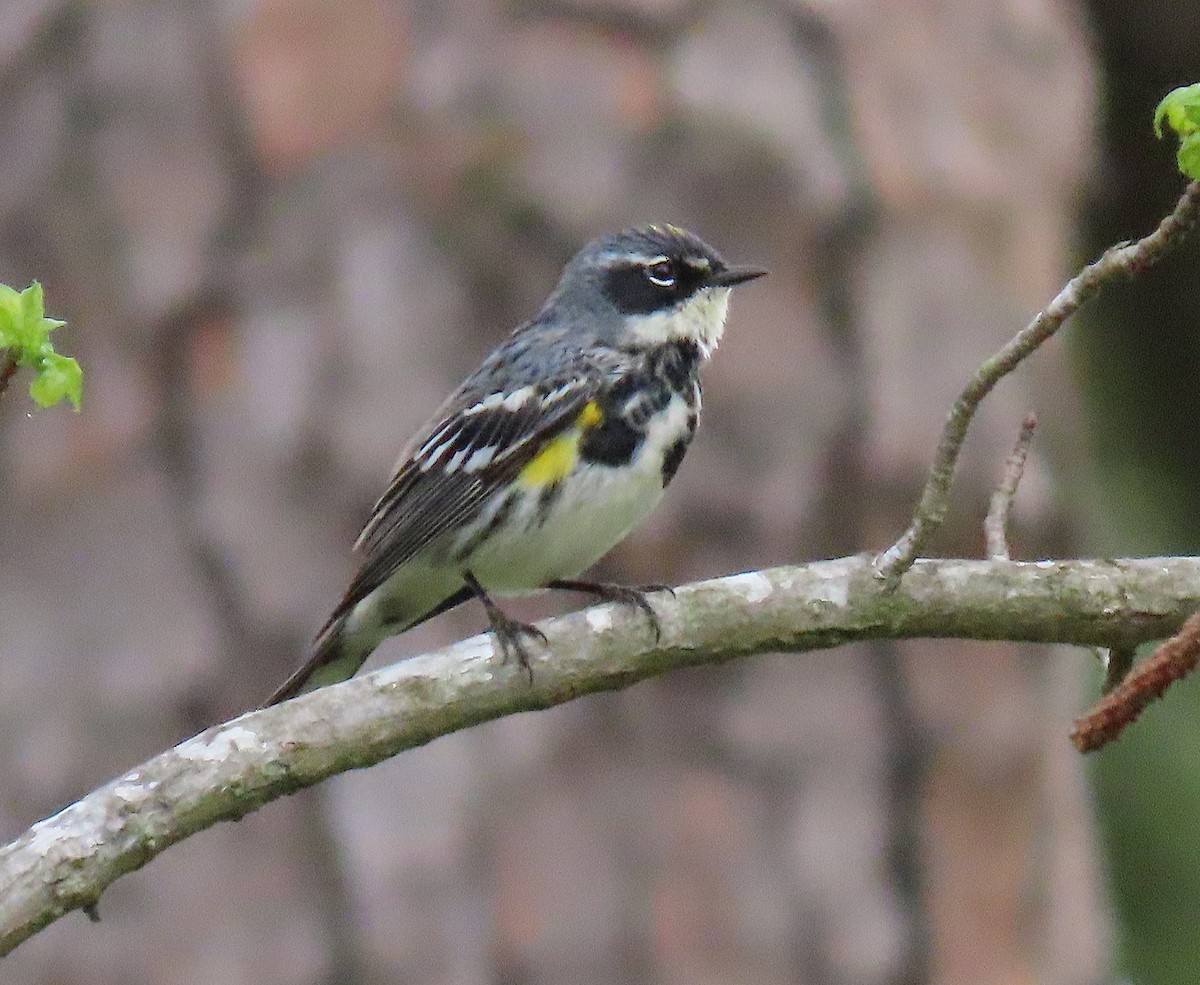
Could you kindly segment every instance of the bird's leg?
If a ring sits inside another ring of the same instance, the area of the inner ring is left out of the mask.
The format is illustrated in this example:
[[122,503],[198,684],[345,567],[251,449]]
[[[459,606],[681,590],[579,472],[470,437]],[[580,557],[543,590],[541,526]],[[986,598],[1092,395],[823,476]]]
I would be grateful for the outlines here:
[[662,638],[658,617],[646,596],[656,592],[667,592],[674,596],[674,591],[670,586],[659,584],[631,586],[608,582],[597,582],[574,579],[556,579],[547,583],[546,587],[550,589],[563,590],[592,595],[603,600],[636,607],[645,614],[654,632],[656,643]]
[[467,586],[484,607],[494,634],[505,662],[515,655],[519,665],[527,672],[531,687],[533,682],[533,674],[528,653],[521,637],[538,638],[544,646],[548,642],[545,635],[537,627],[511,618],[494,602],[480,583],[470,571],[463,571],[463,578]]

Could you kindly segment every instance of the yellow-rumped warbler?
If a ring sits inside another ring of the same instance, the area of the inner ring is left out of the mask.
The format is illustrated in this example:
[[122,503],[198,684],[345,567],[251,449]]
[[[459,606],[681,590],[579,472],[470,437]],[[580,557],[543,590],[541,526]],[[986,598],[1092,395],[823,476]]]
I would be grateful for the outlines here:
[[730,266],[702,239],[678,227],[651,225],[592,240],[566,266],[557,285],[536,317],[518,327],[456,390],[409,445],[355,545],[363,560],[359,571],[317,637],[312,655],[266,702],[273,704],[315,687],[351,677],[380,642],[476,596],[482,601],[501,650],[529,668],[522,638],[542,635],[533,627],[506,617],[488,594],[522,594],[548,588],[572,590],[639,606],[658,625],[641,589],[574,579],[611,549],[657,504],[693,437],[700,408],[699,366],[715,348],[723,331],[731,287],[765,274],[762,270]]

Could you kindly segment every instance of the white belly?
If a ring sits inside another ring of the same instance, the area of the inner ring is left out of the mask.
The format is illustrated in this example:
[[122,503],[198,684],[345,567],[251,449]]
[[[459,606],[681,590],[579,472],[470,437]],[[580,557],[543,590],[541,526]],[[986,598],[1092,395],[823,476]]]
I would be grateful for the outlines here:
[[616,473],[610,468],[588,464],[563,481],[562,490],[544,522],[538,524],[536,495],[528,494],[514,511],[507,529],[495,533],[468,561],[472,571],[484,586],[500,594],[529,592],[555,579],[575,577],[602,557],[656,506],[663,493],[661,471],[642,470]]
[[562,480],[561,492],[543,519],[538,516],[538,492],[524,493],[503,530],[496,531],[469,559],[470,569],[485,587],[501,594],[533,591],[554,579],[573,578],[596,562],[654,509],[664,493],[662,467],[665,454],[688,430],[689,408],[683,399],[677,396],[650,426],[631,464],[622,468],[583,463]]

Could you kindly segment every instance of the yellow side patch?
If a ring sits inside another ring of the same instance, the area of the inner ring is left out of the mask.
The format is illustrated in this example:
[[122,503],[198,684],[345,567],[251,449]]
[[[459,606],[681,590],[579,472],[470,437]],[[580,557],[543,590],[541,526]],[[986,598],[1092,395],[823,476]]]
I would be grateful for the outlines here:
[[536,488],[553,484],[562,480],[574,467],[578,458],[578,451],[582,430],[594,427],[603,420],[603,413],[596,401],[589,401],[581,410],[574,427],[548,442],[520,471],[518,480],[525,485]]
[[579,429],[573,429],[567,433],[556,437],[546,444],[520,471],[519,478],[523,484],[537,488],[558,482],[570,472],[577,460],[580,435]]
[[589,428],[598,425],[603,419],[603,413],[598,404],[594,401],[589,401],[583,408],[576,422],[578,427],[583,428]]

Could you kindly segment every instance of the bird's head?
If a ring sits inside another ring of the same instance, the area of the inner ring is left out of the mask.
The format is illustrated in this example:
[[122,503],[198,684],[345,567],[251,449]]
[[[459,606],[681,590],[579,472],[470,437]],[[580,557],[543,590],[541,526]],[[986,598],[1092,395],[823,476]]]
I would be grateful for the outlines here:
[[766,274],[759,268],[729,266],[713,247],[691,232],[672,225],[646,225],[599,238],[585,245],[566,266],[550,301],[561,311],[596,323],[606,343],[624,347],[652,347],[676,341],[693,341],[706,356],[716,347],[723,331],[731,287]]

